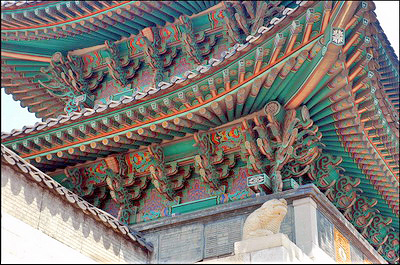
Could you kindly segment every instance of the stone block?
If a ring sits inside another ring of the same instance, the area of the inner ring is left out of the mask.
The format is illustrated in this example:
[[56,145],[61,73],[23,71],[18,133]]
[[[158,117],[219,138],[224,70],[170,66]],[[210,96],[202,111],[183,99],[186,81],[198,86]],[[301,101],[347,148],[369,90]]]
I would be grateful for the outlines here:
[[306,254],[310,257],[314,257],[312,252],[315,247],[318,247],[318,239],[316,205],[315,201],[308,197],[293,201],[295,221],[295,231],[296,245]]
[[159,241],[159,237],[158,233],[153,233],[155,234],[146,235],[144,236],[146,240],[146,242],[148,242],[152,243],[154,248],[152,253],[150,254],[149,261],[152,264],[156,264],[158,263],[158,259]]
[[286,248],[282,246],[278,247],[275,247],[261,250],[250,253],[250,257],[251,261],[252,264],[269,263],[283,263],[294,262],[289,255],[289,254]]
[[289,246],[291,242],[286,235],[279,233],[278,234],[274,234],[272,235],[259,237],[255,238],[251,238],[246,240],[240,241],[235,243],[235,254],[254,252],[260,250],[276,247],[281,246]]
[[243,254],[239,254],[231,256],[219,258],[210,259],[203,261],[197,263],[199,264],[250,264],[251,258],[251,254],[249,253],[241,253]]
[[245,254],[250,254],[250,259],[251,263],[283,262],[310,262],[311,260],[292,242],[289,239],[285,234],[278,233],[272,235],[255,238],[251,238],[246,240],[240,241],[235,243],[235,256]]
[[280,230],[279,232],[283,234],[286,234],[288,237],[292,242],[296,242],[295,237],[295,228],[294,213],[294,209],[293,205],[288,205],[287,209],[287,213],[281,224]]
[[225,220],[212,223],[206,224],[205,229],[205,249],[204,258],[214,257],[226,254],[232,253],[234,249],[234,242],[241,240],[242,234],[242,220],[243,218],[239,216],[239,217],[232,218]]
[[318,240],[318,244],[320,248],[324,251],[333,259],[335,258],[334,241],[333,234],[334,226],[318,209],[317,211],[317,218]]
[[203,234],[204,228],[203,224],[195,224],[187,226],[171,229],[164,232],[160,233],[159,242],[159,248],[158,252],[159,258],[159,263],[192,263],[203,259],[204,243],[204,239]]

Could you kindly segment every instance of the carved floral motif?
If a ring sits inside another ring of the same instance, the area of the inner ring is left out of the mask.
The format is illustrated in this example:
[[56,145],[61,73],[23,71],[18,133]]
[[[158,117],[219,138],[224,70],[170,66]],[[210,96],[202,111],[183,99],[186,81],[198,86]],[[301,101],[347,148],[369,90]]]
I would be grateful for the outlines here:
[[46,68],[41,68],[41,72],[48,75],[52,82],[46,84],[39,80],[40,85],[46,88],[49,94],[59,98],[66,102],[65,112],[69,114],[75,111],[79,111],[84,107],[93,107],[94,101],[94,97],[91,91],[95,90],[103,79],[103,72],[99,72],[93,73],[91,68],[85,68],[83,62],[82,58],[70,55],[64,56],[59,52],[56,52],[51,59],[50,66]]
[[211,134],[207,133],[195,133],[194,137],[196,144],[199,148],[200,154],[195,156],[195,166],[196,170],[200,175],[205,182],[208,183],[215,191],[219,188],[221,184],[221,180],[228,177],[232,168],[234,167],[235,163],[235,159],[234,154],[225,155],[223,149],[216,151],[216,146],[213,142],[211,138]]
[[282,191],[283,183],[283,179],[303,177],[306,173],[310,179],[317,181],[319,187],[326,189],[333,185],[334,180],[327,180],[338,173],[333,169],[342,161],[329,156],[322,154],[321,146],[324,145],[320,141],[322,134],[318,132],[318,128],[309,117],[308,109],[304,106],[296,110],[283,110],[280,104],[276,101],[272,101],[265,106],[264,111],[266,115],[266,119],[262,116],[258,117],[254,117],[253,121],[242,121],[246,135],[242,149],[242,159],[247,160],[247,167],[258,173],[266,173],[271,179],[273,192]]

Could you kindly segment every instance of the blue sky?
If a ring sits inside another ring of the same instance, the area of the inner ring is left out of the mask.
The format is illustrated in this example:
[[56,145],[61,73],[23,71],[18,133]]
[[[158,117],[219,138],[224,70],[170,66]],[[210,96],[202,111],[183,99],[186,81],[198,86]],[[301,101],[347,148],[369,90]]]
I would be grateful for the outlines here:
[[[11,95],[7,95],[2,87],[1,92],[1,132],[9,132],[13,129],[20,129],[26,125],[32,125],[41,120],[36,118],[34,114],[28,112],[27,108],[22,108],[19,103],[13,100]],[[375,12],[380,23],[398,57],[399,57],[399,1],[375,1],[376,8]]]

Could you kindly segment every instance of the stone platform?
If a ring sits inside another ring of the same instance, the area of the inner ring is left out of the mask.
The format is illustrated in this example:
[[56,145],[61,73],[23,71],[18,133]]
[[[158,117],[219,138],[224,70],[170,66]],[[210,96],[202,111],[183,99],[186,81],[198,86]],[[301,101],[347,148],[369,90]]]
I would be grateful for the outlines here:
[[284,234],[280,233],[272,235],[259,237],[236,242],[234,245],[234,255],[222,258],[208,260],[198,263],[203,264],[229,263],[242,264],[275,263],[312,263],[312,260],[308,257]]

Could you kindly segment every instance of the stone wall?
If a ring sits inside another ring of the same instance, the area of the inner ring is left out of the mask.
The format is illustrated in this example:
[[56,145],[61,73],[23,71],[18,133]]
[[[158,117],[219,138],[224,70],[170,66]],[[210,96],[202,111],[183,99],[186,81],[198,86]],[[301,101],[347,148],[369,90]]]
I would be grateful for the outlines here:
[[234,252],[234,243],[241,241],[243,224],[248,215],[263,204],[267,200],[279,198],[285,198],[288,203],[288,212],[281,226],[280,233],[286,234],[289,240],[295,244],[298,248],[314,262],[319,263],[335,263],[338,259],[338,245],[334,242],[333,229],[339,230],[347,240],[349,249],[348,258],[350,262],[361,262],[386,263],[386,262],[319,190],[312,183],[292,190],[288,190],[280,193],[265,195],[224,204],[201,210],[133,225],[132,228],[143,233],[146,240],[152,242],[154,246],[154,250],[150,263],[179,263],[212,262],[217,260],[223,262],[230,260]]
[[[192,263],[217,257],[222,257],[230,255],[234,252],[234,243],[242,240],[242,230],[244,222],[250,213],[261,205],[254,206],[250,201],[255,202],[251,198],[243,201],[223,205],[177,216],[132,226],[133,229],[141,231],[146,239],[146,241],[152,242],[154,246],[154,250],[151,259],[151,263]],[[288,205],[288,212],[281,226],[281,232],[286,234],[290,240],[295,241],[294,220],[294,213],[292,205]],[[219,209],[224,212],[213,214]],[[248,207],[241,208],[245,205]]]
[[1,169],[1,196],[2,232],[2,262],[26,262],[25,258],[31,256],[36,262],[53,263],[77,262],[88,263],[147,263],[147,253],[136,244],[112,230],[79,209],[74,207],[57,195],[29,180],[25,176],[2,164]]
[[[238,215],[218,220],[210,220],[206,218],[202,220],[177,227],[169,228],[145,235],[147,241],[153,242],[154,248],[154,254],[151,260],[152,263],[192,263],[217,257],[222,257],[234,253],[234,243],[242,240],[242,231],[244,223],[249,213],[242,214],[238,211]],[[289,205],[289,211],[281,227],[281,231],[285,231],[288,235],[294,235],[292,228],[289,224],[293,218],[293,207]]]
[[303,263],[307,264],[312,263],[312,260],[299,249],[293,242],[288,239],[287,235],[280,233],[271,235],[258,237],[254,238],[251,238],[241,241],[235,243],[234,255],[221,258],[209,259],[205,261],[198,262],[198,264],[219,264],[223,263],[238,264],[283,263],[285,264],[290,263]]

